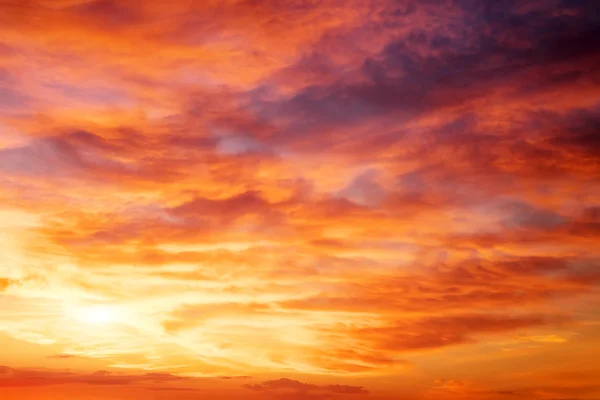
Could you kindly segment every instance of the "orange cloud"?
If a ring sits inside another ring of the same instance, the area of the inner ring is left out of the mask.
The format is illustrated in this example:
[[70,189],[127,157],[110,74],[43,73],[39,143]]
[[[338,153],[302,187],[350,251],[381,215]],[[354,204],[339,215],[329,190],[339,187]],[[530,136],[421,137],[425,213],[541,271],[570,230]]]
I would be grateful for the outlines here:
[[368,391],[362,387],[342,385],[325,385],[323,386],[313,385],[285,378],[263,382],[262,384],[246,385],[246,388],[255,391],[271,391],[290,390],[296,393],[304,393],[316,391],[329,392],[335,394],[368,394]]

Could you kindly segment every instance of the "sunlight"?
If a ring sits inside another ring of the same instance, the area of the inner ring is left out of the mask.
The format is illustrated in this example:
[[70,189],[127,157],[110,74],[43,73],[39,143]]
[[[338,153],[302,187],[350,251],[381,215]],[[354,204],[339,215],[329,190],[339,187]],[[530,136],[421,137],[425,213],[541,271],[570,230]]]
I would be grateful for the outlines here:
[[121,321],[121,315],[117,308],[113,306],[101,305],[94,306],[79,307],[73,310],[74,317],[79,321],[91,325],[105,325],[115,323]]

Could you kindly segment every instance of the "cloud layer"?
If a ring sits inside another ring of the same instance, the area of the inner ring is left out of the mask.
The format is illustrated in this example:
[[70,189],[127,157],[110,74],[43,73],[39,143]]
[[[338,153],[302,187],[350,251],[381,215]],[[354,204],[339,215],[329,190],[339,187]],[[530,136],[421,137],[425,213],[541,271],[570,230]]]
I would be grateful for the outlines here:
[[[577,362],[584,348],[598,347],[600,267],[600,53],[596,44],[600,26],[597,2],[564,0],[483,2],[466,0],[220,1],[7,0],[0,4],[0,220],[0,332],[21,344],[46,347],[37,365],[77,363],[76,382],[95,379],[78,369],[97,367],[165,371],[178,376],[265,375],[261,383],[236,384],[249,396],[336,398],[370,392],[368,397],[505,398],[513,393],[534,399],[599,397],[600,389]],[[574,375],[544,383],[555,371],[541,360],[557,356],[568,358]],[[37,374],[15,372],[31,364],[0,370],[0,375],[35,386]],[[320,383],[295,374],[344,377],[340,384]],[[378,380],[388,376],[406,376],[413,385]]]

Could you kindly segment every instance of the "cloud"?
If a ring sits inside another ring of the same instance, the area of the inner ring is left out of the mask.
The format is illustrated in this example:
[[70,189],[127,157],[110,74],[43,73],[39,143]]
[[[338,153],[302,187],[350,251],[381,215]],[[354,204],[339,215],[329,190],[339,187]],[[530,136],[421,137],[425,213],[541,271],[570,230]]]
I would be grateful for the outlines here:
[[362,395],[370,393],[362,387],[357,386],[337,385],[322,385],[322,386],[310,384],[286,378],[280,378],[282,379],[266,381],[260,384],[249,385],[245,385],[246,388],[255,391],[290,391],[297,394],[315,392],[325,392],[335,394],[349,394],[351,395],[364,394]]
[[249,376],[221,376],[220,379],[231,380],[245,380],[250,379],[253,377]]
[[13,284],[12,280],[5,278],[1,278],[0,281],[0,291],[4,291],[5,290]]
[[52,355],[47,357],[47,358],[52,359],[69,359],[76,358],[77,356],[70,354],[55,354],[57,355]]
[[191,379],[165,373],[125,374],[114,373],[102,370],[91,373],[51,370],[13,369],[9,367],[0,367],[1,376],[0,385],[4,387],[19,386],[28,386],[67,385],[83,385],[116,386],[131,385],[151,388],[149,389],[160,388],[166,390],[173,388],[167,385],[172,382],[189,382]]
[[15,372],[12,368],[5,366],[0,366],[0,377],[3,379],[9,379],[14,377],[15,376]]
[[450,318],[435,318],[408,320],[389,326],[362,329],[357,332],[357,337],[364,341],[372,342],[371,346],[389,351],[405,351],[434,348],[439,348],[472,342],[477,334],[494,334],[547,324],[546,319],[535,316],[511,317],[507,316],[463,315]]

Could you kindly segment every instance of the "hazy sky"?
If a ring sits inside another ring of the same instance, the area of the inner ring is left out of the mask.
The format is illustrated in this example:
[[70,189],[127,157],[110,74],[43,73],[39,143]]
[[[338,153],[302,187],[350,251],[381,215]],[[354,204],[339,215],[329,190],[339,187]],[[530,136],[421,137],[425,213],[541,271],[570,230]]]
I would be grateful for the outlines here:
[[0,0],[0,399],[5,400],[203,399],[208,400],[418,400],[551,400],[600,399],[600,149],[600,2],[591,0]]

